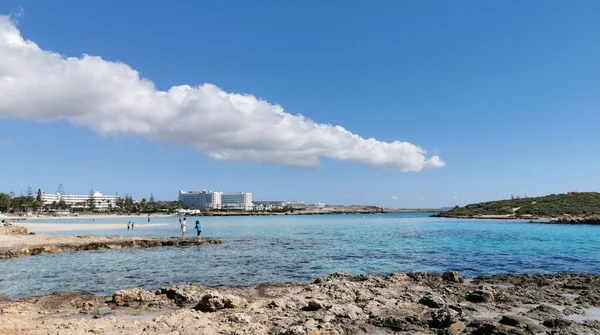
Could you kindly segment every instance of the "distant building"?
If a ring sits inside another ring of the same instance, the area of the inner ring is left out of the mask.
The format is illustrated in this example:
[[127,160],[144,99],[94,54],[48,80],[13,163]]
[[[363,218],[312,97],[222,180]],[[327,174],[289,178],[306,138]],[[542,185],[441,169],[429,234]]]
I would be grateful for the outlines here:
[[241,192],[237,193],[223,193],[221,197],[221,208],[226,209],[239,209],[248,211],[254,209],[254,206],[252,202],[252,193],[248,192]]
[[222,192],[216,192],[204,190],[200,192],[189,191],[191,192],[180,191],[178,199],[187,207],[190,208],[206,210],[212,210],[221,208],[221,200]]
[[292,202],[282,202],[282,206],[285,208],[299,209],[303,209],[307,207],[306,203],[305,202],[301,202],[296,201]]
[[91,204],[95,209],[101,211],[116,207],[116,201],[121,198],[118,196],[107,196],[97,191],[87,195],[67,195],[58,193],[50,194],[42,192],[41,198],[45,206],[46,205],[63,202],[73,208],[89,209]]
[[248,192],[230,193],[216,192],[204,190],[200,192],[189,191],[191,192],[179,191],[179,201],[183,202],[184,205],[189,208],[205,210],[227,209],[252,210],[254,207],[252,201],[252,193]]

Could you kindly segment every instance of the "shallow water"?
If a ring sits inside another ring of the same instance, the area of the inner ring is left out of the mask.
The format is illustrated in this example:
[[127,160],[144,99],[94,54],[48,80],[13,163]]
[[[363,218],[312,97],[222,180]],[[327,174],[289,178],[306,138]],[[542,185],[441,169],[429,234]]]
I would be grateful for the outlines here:
[[[13,298],[62,291],[86,291],[98,294],[110,294],[120,288],[139,287],[155,289],[161,286],[193,281],[209,286],[224,285],[245,285],[268,282],[307,282],[335,271],[347,271],[355,274],[366,273],[425,271],[438,272],[452,270],[470,276],[504,273],[600,272],[600,226],[589,226],[532,224],[521,221],[481,220],[461,220],[429,217],[424,213],[410,214],[295,216],[243,217],[202,217],[203,236],[222,239],[223,245],[79,252],[41,255],[0,261],[0,294]],[[180,235],[177,217],[152,218],[152,223],[169,223],[159,227],[144,227],[145,219],[137,218],[135,231],[126,230],[127,218],[62,220],[58,221],[28,220],[32,222],[56,222],[90,223],[90,230],[72,233],[78,235],[88,234],[165,237]],[[122,223],[124,229],[94,230],[94,224]],[[188,236],[195,235],[192,218],[188,222]],[[57,232],[65,236],[69,232]]]

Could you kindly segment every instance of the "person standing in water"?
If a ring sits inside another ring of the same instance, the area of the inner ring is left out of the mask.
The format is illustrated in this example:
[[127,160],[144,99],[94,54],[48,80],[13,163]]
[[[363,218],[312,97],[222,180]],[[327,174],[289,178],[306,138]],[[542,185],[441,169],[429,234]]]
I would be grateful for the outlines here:
[[197,231],[197,238],[200,239],[201,239],[201,232],[202,230],[199,220],[196,220],[195,228]]
[[132,222],[131,227],[132,231],[133,230],[135,226],[135,222]]
[[186,232],[186,218],[183,218],[183,221],[181,221],[181,228],[182,234],[182,238],[185,238]]
[[150,223],[150,214],[148,214],[148,223]]
[[131,221],[129,221],[127,225],[127,229],[130,230],[131,228]]

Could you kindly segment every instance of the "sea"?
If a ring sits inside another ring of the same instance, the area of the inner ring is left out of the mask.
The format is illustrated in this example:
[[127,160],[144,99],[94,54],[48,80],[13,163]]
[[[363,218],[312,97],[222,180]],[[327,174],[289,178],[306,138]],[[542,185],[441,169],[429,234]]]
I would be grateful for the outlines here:
[[[431,213],[397,213],[368,215],[341,215],[214,217],[188,218],[188,236],[195,236],[194,221],[200,218],[204,236],[223,240],[223,244],[198,246],[75,252],[40,255],[0,260],[0,295],[13,299],[62,291],[82,291],[102,295],[109,295],[120,289],[138,287],[154,290],[164,286],[195,282],[208,286],[243,286],[264,283],[311,282],[317,277],[340,271],[356,274],[369,274],[424,271],[429,272],[457,271],[467,277],[507,273],[552,273],[561,272],[600,273],[600,226],[543,224],[517,220],[466,220],[430,217]],[[178,217],[153,217],[151,223],[163,223],[165,226],[145,226],[146,219],[116,217],[103,219],[27,220],[40,223],[89,223],[89,230],[72,232],[56,232],[55,235],[83,235],[87,234],[162,237],[180,236]],[[123,227],[118,229],[96,229],[95,224],[122,223]],[[129,232],[126,227],[129,220],[137,221],[135,230]]]

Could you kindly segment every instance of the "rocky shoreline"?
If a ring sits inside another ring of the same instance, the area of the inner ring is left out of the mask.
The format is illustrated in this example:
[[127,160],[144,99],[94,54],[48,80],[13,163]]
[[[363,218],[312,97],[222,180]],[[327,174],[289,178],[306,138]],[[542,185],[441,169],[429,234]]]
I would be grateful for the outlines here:
[[221,244],[222,241],[214,239],[204,238],[200,240],[195,238],[176,238],[178,237],[164,238],[132,237],[112,236],[95,236],[91,235],[75,236],[64,236],[44,235],[38,234],[36,235],[26,235],[20,236],[0,235],[0,259],[36,255],[44,253],[54,253],[80,251],[120,249],[127,248],[143,248],[177,246],[191,246],[213,244]]
[[600,334],[600,275],[576,274],[499,275],[465,280],[456,271],[442,274],[419,273],[352,276],[344,272],[318,278],[311,284],[267,284],[248,287],[224,287],[208,288],[194,283],[162,288],[152,291],[137,288],[118,291],[109,297],[98,297],[84,293],[57,293],[45,296],[25,298],[17,301],[0,300],[0,334],[227,334],[277,334],[288,335],[311,334],[515,334]]

